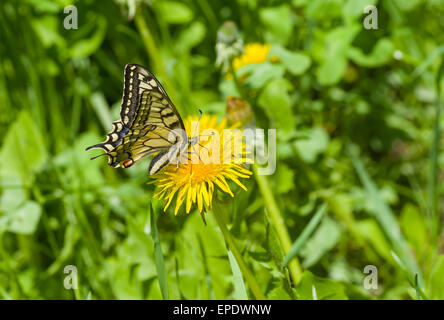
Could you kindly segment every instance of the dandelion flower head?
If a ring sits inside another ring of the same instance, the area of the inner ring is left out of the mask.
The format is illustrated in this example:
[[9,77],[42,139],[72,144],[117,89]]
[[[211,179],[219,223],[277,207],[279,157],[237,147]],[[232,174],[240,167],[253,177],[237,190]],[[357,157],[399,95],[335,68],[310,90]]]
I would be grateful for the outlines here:
[[[164,212],[176,198],[176,203],[174,213],[177,214],[182,204],[185,204],[186,213],[189,213],[194,204],[201,213],[205,206],[211,210],[214,192],[218,188],[229,195],[234,196],[227,181],[232,181],[245,191],[247,189],[238,178],[249,178],[252,173],[244,167],[242,163],[252,163],[249,158],[239,130],[229,131],[233,133],[227,139],[223,139],[224,130],[227,123],[225,118],[218,123],[217,116],[203,115],[199,121],[198,132],[192,132],[192,124],[197,123],[197,117],[189,117],[185,122],[188,137],[199,136],[199,145],[197,153],[194,147],[189,148],[191,161],[168,164],[163,170],[153,176],[153,183],[157,185],[157,190],[154,197],[160,199],[164,199]],[[223,148],[227,143],[232,144],[232,148]],[[207,133],[211,131],[219,134],[211,135]],[[234,125],[229,129],[235,129]]]

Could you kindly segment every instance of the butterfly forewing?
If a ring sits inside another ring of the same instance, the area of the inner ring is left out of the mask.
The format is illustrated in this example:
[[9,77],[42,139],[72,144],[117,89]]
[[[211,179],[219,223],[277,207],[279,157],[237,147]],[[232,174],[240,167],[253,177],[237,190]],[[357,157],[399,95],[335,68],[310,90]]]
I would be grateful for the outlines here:
[[124,74],[124,84],[120,120],[113,122],[113,128],[104,142],[92,146],[86,149],[100,148],[105,151],[104,155],[108,155],[108,162],[112,167],[129,166],[144,156],[158,152],[166,151],[178,142],[179,138],[174,129],[185,129],[182,120],[176,109],[158,80],[147,70],[143,67],[135,64],[126,64]]

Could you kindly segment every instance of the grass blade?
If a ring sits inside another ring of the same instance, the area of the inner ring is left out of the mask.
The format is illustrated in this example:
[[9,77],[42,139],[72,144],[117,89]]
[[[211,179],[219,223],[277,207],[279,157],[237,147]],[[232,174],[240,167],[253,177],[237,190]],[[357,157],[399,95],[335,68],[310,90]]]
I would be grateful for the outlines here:
[[208,262],[202,239],[200,235],[197,236],[202,257],[202,259],[204,268],[206,285],[209,295],[209,299],[214,300],[215,298],[214,292],[212,284],[211,277],[209,270]]
[[436,106],[434,127],[433,132],[432,143],[430,151],[430,169],[428,185],[428,190],[429,208],[431,216],[432,222],[432,233],[434,240],[437,237],[439,229],[439,216],[437,212],[437,189],[438,161],[440,129],[439,124],[441,109],[440,101],[441,97],[441,81],[442,75],[444,71],[444,59],[442,59],[436,78],[436,84],[437,100],[435,106]]
[[150,234],[154,243],[154,248],[155,262],[158,279],[161,292],[164,300],[168,300],[168,289],[166,273],[165,265],[159,239],[157,226],[156,219],[152,205],[150,201],[150,212],[151,232]]
[[323,204],[314,215],[308,224],[301,233],[297,240],[293,244],[290,250],[284,259],[284,266],[287,266],[293,257],[296,256],[300,249],[318,225],[326,211],[326,204]]
[[239,300],[248,300],[248,297],[245,286],[241,271],[230,249],[228,248],[227,247],[227,251],[230,264],[233,274],[234,295],[234,299]]
[[428,300],[427,296],[424,293],[420,287],[418,278],[418,274],[415,274],[413,278],[405,266],[405,265],[399,257],[395,252],[391,251],[391,254],[394,259],[403,272],[405,273],[408,280],[408,281],[413,288],[415,288],[417,298],[419,301],[422,297],[423,300]]
[[356,147],[354,145],[350,145],[348,149],[357,173],[366,191],[371,202],[374,206],[372,209],[373,216],[381,226],[384,232],[394,248],[396,253],[398,253],[410,277],[413,278],[413,275],[418,274],[419,283],[423,285],[423,279],[421,271],[418,266],[416,261],[410,252],[407,242],[402,234],[398,223],[392,210],[381,196],[377,186],[371,179],[361,161],[357,153]]
[[102,92],[95,92],[91,95],[90,100],[91,104],[99,119],[102,125],[105,130],[109,130],[112,122],[113,121],[108,104]]

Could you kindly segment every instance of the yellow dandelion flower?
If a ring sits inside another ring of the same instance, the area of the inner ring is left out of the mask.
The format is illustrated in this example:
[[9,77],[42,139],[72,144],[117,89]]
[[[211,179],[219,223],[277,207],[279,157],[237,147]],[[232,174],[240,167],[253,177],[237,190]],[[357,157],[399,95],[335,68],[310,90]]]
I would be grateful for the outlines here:
[[[233,197],[234,196],[226,180],[231,180],[244,190],[247,188],[240,182],[239,178],[249,178],[252,172],[248,170],[240,163],[251,163],[245,148],[240,131],[230,131],[234,133],[226,140],[222,139],[227,120],[225,119],[218,123],[216,116],[203,115],[199,122],[198,134],[193,132],[193,136],[200,136],[199,142],[201,146],[198,151],[193,153],[193,148],[188,149],[191,153],[189,163],[169,164],[161,171],[153,176],[153,183],[157,185],[157,190],[153,197],[164,200],[164,212],[176,198],[175,215],[177,214],[181,206],[185,201],[186,213],[190,212],[191,208],[196,204],[199,211],[203,211],[204,205],[211,210],[214,191],[216,187]],[[197,117],[189,117],[185,122],[188,136],[192,137],[191,128],[192,121],[197,121]],[[234,144],[233,148],[224,148],[228,143]],[[236,153],[236,145],[241,147],[240,153]],[[207,135],[210,130],[219,134]],[[218,161],[214,161],[216,156]]]
[[238,57],[233,60],[233,67],[236,71],[242,67],[246,65],[265,62],[271,47],[271,45],[267,43],[266,44],[256,43],[249,43],[244,45],[244,53]]

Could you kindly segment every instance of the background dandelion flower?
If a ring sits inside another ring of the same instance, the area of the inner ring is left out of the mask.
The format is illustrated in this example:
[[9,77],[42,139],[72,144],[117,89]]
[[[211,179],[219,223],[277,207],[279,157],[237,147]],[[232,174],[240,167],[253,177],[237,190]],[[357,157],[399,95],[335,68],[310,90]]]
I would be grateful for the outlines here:
[[[176,198],[175,215],[177,214],[182,204],[185,203],[187,213],[189,213],[193,205],[197,204],[198,209],[201,213],[204,208],[204,204],[211,210],[213,197],[216,187],[234,197],[234,196],[226,180],[230,180],[246,191],[246,187],[241,182],[238,178],[249,178],[252,173],[238,162],[250,163],[240,131],[231,131],[232,134],[227,141],[232,144],[239,144],[242,146],[240,154],[236,154],[236,147],[230,149],[230,153],[224,152],[223,134],[227,121],[225,117],[221,122],[217,123],[217,116],[204,115],[200,120],[198,134],[202,136],[199,142],[203,147],[199,147],[199,156],[195,153],[191,155],[191,159],[188,163],[170,164],[165,167],[164,170],[153,176],[152,183],[156,184],[158,189],[154,196],[159,199],[164,199],[164,212],[169,207],[174,198]],[[191,137],[191,125],[192,121],[198,121],[196,117],[190,117],[184,122],[187,129],[187,134]],[[208,133],[208,129],[219,133],[220,141],[212,136],[206,137],[203,133]],[[214,156],[218,157],[218,161],[214,161]],[[229,129],[235,129],[234,125]],[[241,159],[242,161],[235,161]]]
[[268,54],[270,50],[271,45],[267,43],[266,44],[256,43],[249,43],[244,45],[244,53],[238,57],[233,60],[233,66],[236,71],[240,69],[241,67],[246,65],[265,62],[267,59]]

